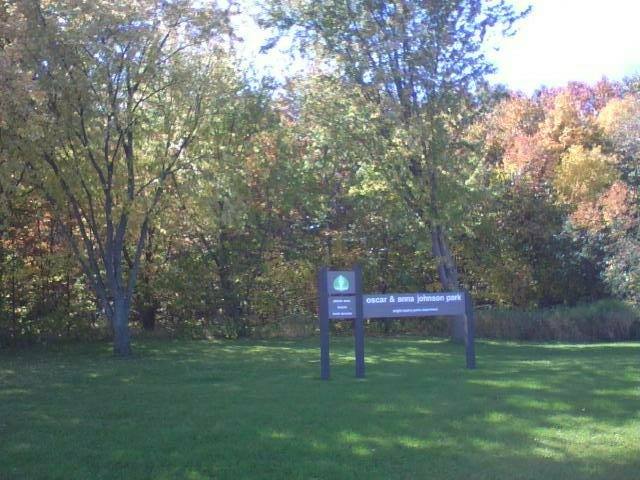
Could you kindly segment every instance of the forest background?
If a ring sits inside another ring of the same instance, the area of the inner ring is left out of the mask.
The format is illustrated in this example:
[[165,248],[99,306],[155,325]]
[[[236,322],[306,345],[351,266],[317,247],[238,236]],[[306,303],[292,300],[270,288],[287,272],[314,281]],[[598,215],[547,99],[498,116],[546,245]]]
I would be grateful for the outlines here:
[[[183,2],[92,2],[43,0],[0,3],[0,346],[113,336],[118,353],[130,353],[130,330],[178,337],[310,336],[316,330],[316,277],[319,266],[363,265],[365,291],[427,291],[468,288],[476,301],[479,334],[493,338],[584,341],[640,339],[640,250],[638,196],[640,177],[640,77],[593,83],[572,82],[561,88],[541,88],[528,96],[485,81],[492,68],[481,52],[486,33],[494,29],[510,31],[524,13],[497,2],[426,2],[268,2],[260,23],[273,29],[274,39],[291,31],[291,47],[305,51],[310,67],[280,83],[242,67],[233,30],[234,6]],[[447,334],[445,321],[369,322],[369,333]]]

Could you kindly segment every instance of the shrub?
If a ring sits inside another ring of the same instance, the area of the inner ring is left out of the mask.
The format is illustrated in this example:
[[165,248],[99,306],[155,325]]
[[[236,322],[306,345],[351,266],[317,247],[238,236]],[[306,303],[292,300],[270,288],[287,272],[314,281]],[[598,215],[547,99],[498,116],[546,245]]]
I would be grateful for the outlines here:
[[569,307],[564,306],[535,310],[514,310],[496,309],[478,310],[476,316],[476,336],[485,338],[509,340],[550,341],[620,341],[640,339],[640,316],[638,311],[626,303],[616,300],[602,300],[597,302]]

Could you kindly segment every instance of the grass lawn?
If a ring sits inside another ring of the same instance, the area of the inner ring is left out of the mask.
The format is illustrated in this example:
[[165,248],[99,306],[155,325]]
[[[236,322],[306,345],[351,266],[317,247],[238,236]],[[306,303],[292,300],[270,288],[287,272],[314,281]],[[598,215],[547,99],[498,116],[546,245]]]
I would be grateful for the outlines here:
[[628,479],[640,479],[640,344],[557,345],[477,342],[478,370],[464,370],[464,348],[441,340],[367,338],[367,379],[355,380],[351,338],[332,338],[332,380],[320,382],[318,339],[262,342],[146,341],[135,344],[136,356],[128,361],[111,357],[109,345],[82,345],[43,350],[0,352],[0,479],[198,479],[213,478],[236,479]]

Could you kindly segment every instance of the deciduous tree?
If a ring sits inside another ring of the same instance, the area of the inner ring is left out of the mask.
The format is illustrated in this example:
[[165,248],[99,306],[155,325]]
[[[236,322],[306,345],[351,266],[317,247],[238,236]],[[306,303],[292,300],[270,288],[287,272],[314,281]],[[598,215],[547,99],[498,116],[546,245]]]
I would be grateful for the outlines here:
[[428,231],[442,286],[446,289],[457,289],[459,285],[457,268],[447,238],[460,208],[456,187],[464,183],[467,166],[459,154],[461,132],[475,111],[474,94],[492,68],[482,53],[487,33],[493,30],[510,31],[513,24],[521,15],[503,1],[460,0],[449,2],[430,0],[415,1],[335,0],[326,2],[303,1],[269,2],[267,23],[285,30],[292,28],[303,46],[310,47],[330,64],[336,64],[346,79],[358,85],[387,118],[393,119],[398,128],[387,132],[390,154],[379,160],[379,166],[400,194],[413,214]]
[[113,328],[115,353],[126,356],[131,352],[128,324],[132,296],[149,227],[171,175],[190,161],[189,150],[195,140],[209,101],[208,70],[214,56],[213,44],[225,29],[225,13],[216,8],[200,6],[188,0],[165,2],[142,0],[135,2],[30,0],[13,4],[11,21],[19,23],[19,27],[2,27],[9,35],[3,55],[19,51],[19,61],[12,66],[15,77],[26,74],[33,79],[32,90],[27,89],[30,112],[34,120],[27,129],[12,129],[12,144],[21,161],[28,167],[31,183],[40,190],[55,212],[71,218],[66,231],[68,241]]

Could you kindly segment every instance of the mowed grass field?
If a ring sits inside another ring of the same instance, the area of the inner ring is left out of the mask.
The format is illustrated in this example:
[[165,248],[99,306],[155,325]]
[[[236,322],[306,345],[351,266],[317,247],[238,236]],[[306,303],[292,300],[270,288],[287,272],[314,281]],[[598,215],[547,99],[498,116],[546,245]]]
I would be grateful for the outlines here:
[[367,338],[367,379],[355,380],[351,338],[332,338],[332,380],[320,381],[318,340],[280,341],[147,341],[135,343],[136,356],[126,361],[112,357],[109,345],[71,346],[0,353],[0,479],[431,479],[640,479],[640,344],[557,345],[477,342],[478,370],[464,370],[464,347],[447,342],[410,338]]

